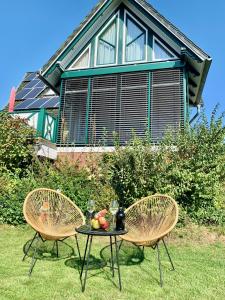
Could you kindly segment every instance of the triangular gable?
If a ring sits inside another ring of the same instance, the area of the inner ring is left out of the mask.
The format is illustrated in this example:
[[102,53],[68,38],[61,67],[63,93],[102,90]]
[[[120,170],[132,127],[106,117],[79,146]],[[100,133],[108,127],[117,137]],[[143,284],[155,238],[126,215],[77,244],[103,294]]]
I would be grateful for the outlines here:
[[[132,2],[140,5],[144,9],[161,24],[177,38],[189,48],[197,55],[198,55],[203,59],[210,59],[210,57],[202,50],[197,46],[189,39],[177,28],[172,24],[156,10],[145,0],[128,0],[128,2]],[[49,68],[60,59],[60,55],[62,55],[65,49],[72,44],[75,39],[85,28],[98,13],[108,5],[112,4],[113,0],[101,0],[95,7],[91,12],[79,26],[68,38],[59,49],[42,68],[42,74],[45,75]],[[115,0],[114,2],[122,2],[124,1],[119,1]]]
[[91,45],[89,45],[75,60],[71,65],[69,68],[69,70],[74,70],[88,68],[90,67],[90,63],[91,49]]
[[[190,70],[193,70],[194,74],[198,74],[197,85],[195,89],[195,97],[190,101],[197,103],[200,99],[203,88],[211,62],[211,58],[202,50],[186,37],[183,33],[160,14],[147,2],[144,0],[101,0],[88,16],[66,41],[63,45],[48,62],[43,68],[40,75],[47,81],[52,88],[56,87],[59,83],[61,75],[71,62],[78,54],[82,52],[82,39],[87,41],[89,36],[91,36],[90,31],[93,33],[97,26],[101,27],[104,23],[108,14],[112,13],[122,3],[129,7],[134,14],[141,14],[141,21],[145,23],[144,19],[149,18],[154,26],[153,33],[157,27],[162,31],[158,34],[162,41],[167,34],[167,37],[166,43],[169,44],[173,54],[173,49],[181,55],[183,60],[191,66]],[[178,48],[174,43],[175,39],[178,43]]]
[[174,52],[168,48],[165,44],[155,37],[153,37],[153,61],[161,61],[166,60],[177,59],[178,58]]

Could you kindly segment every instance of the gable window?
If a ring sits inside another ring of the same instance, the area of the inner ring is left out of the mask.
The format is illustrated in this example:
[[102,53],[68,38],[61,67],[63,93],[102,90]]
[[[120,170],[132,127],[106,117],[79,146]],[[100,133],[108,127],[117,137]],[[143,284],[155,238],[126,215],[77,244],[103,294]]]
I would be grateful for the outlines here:
[[90,66],[90,54],[91,46],[90,46],[84,50],[81,54],[75,61],[71,66],[69,69],[71,70],[78,69],[82,69],[89,68]]
[[153,38],[153,60],[156,61],[160,61],[167,60],[176,59],[177,57],[172,51],[167,48],[164,44],[154,37]]
[[125,34],[124,41],[125,45],[124,46],[125,49],[124,62],[141,62],[146,61],[147,53],[147,29],[135,19],[126,11],[125,12],[125,25],[124,36]]
[[117,44],[118,39],[117,36],[118,29],[117,31],[118,21],[118,14],[117,14],[110,23],[110,24],[105,27],[99,34],[97,37],[97,41],[96,45],[97,47],[96,51],[97,53],[96,62],[96,66],[112,65],[117,63],[117,48],[118,50]]

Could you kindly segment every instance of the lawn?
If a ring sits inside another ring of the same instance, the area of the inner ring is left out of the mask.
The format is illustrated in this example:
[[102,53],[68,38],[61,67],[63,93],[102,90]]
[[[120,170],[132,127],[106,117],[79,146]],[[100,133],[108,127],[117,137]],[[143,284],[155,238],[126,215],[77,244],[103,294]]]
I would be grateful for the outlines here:
[[[121,293],[117,288],[117,276],[112,280],[109,267],[98,268],[102,263],[101,257],[106,262],[110,254],[106,238],[94,239],[92,250],[92,269],[89,273],[85,293],[81,293],[81,288],[79,279],[77,251],[73,254],[74,239],[69,239],[59,246],[60,256],[58,260],[53,253],[51,257],[47,256],[47,252],[52,250],[52,242],[46,242],[39,251],[40,260],[38,260],[31,277],[27,276],[31,258],[29,257],[22,263],[23,246],[31,239],[33,232],[28,226],[12,227],[1,225],[0,230],[0,299],[26,300],[30,299],[34,300],[83,299],[103,300],[124,299],[195,299],[225,299],[225,239],[223,235],[192,225],[186,229],[176,229],[169,239],[170,251],[177,271],[170,271],[170,266],[165,251],[161,247],[164,282],[164,287],[160,289],[156,253],[153,249],[146,249],[144,260],[141,250],[128,244],[123,245],[120,252],[123,289]],[[81,250],[83,254],[85,242],[84,238],[79,236]]]

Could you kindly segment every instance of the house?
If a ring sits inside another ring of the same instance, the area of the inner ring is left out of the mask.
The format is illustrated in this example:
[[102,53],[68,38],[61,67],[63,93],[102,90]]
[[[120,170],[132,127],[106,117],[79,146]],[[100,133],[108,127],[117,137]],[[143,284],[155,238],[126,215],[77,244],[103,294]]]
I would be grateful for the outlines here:
[[[35,77],[17,93],[17,100],[22,100],[14,109],[19,114],[35,110],[40,118],[40,122],[44,122],[43,109],[52,117],[52,112],[57,110],[57,118],[54,122],[54,132],[51,141],[56,144],[58,153],[89,151],[90,148],[104,146],[104,150],[110,150],[114,143],[115,135],[121,145],[126,144],[134,131],[137,136],[145,138],[146,134],[151,138],[152,143],[157,143],[169,127],[175,130],[183,128],[190,118],[189,109],[201,105],[203,89],[211,63],[211,58],[157,11],[145,0],[101,0],[74,32],[68,38],[58,50],[43,67]],[[33,95],[30,91],[33,98],[24,96],[24,90],[28,88],[29,84],[34,88]],[[42,130],[48,125],[42,123]]]

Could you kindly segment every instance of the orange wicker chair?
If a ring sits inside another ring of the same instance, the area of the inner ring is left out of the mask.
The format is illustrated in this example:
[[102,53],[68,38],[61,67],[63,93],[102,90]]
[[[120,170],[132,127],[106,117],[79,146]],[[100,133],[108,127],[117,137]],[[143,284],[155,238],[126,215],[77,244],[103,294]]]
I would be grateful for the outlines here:
[[163,285],[160,256],[159,243],[162,240],[167,254],[173,270],[174,270],[174,266],[164,239],[171,231],[175,226],[178,220],[178,206],[176,202],[171,197],[164,195],[157,194],[155,195],[146,197],[138,201],[127,209],[125,212],[126,216],[126,228],[128,231],[127,235],[121,236],[122,241],[124,240],[132,243],[138,246],[146,247],[152,247],[153,249],[157,249],[157,254],[159,266],[160,278],[160,285]]
[[84,216],[81,211],[69,198],[57,191],[44,188],[34,190],[28,194],[26,198],[23,206],[23,210],[24,216],[27,222],[36,232],[28,248],[25,252],[23,259],[24,260],[28,253],[28,252],[36,239],[36,246],[33,254],[29,275],[31,275],[33,269],[37,259],[35,257],[37,249],[37,244],[40,239],[44,242],[44,241],[49,240],[55,241],[54,247],[56,243],[57,257],[58,255],[58,241],[62,241],[67,238],[71,236],[75,236],[76,243],[78,251],[79,257],[80,259],[80,252],[76,233],[75,228],[81,225],[85,224],[85,220]]

